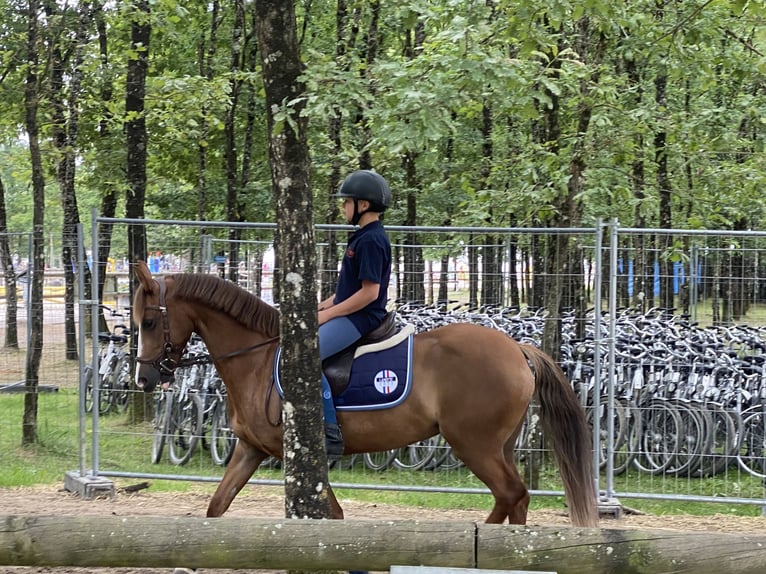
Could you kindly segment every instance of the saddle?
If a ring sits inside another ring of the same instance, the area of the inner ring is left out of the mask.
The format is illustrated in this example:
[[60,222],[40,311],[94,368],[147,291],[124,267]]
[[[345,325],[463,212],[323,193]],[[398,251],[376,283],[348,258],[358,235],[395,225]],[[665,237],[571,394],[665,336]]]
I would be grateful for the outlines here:
[[329,357],[322,362],[322,368],[330,386],[334,397],[340,395],[348,385],[353,361],[355,357],[365,352],[382,350],[400,343],[400,337],[394,337],[398,334],[395,312],[391,311],[384,316],[382,324],[345,349],[336,354]]

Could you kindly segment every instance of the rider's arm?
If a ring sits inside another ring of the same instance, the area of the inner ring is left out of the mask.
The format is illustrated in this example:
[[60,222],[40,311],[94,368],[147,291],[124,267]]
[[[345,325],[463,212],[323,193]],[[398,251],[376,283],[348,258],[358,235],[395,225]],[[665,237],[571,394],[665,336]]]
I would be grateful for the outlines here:
[[335,294],[334,296],[334,294],[329,297],[323,301],[320,302],[318,306],[318,310],[323,310],[328,308],[334,305]]
[[361,288],[350,297],[338,303],[323,309],[320,303],[319,320],[320,325],[334,318],[348,315],[362,309],[377,299],[380,289],[380,284],[364,280]]

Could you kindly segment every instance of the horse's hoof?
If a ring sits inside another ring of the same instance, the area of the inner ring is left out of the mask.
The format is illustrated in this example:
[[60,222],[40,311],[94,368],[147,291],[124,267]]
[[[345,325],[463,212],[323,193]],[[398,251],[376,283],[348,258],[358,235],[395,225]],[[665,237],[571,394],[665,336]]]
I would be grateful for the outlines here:
[[196,569],[182,568],[175,568],[172,574],[194,574],[196,571]]

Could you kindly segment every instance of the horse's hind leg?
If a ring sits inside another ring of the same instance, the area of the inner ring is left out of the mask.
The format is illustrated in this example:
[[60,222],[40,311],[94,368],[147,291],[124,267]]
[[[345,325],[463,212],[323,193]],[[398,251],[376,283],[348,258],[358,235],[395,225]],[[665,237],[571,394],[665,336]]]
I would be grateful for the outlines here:
[[512,452],[513,441],[509,441],[511,445],[509,459],[506,455],[506,448],[500,447],[489,450],[485,448],[477,449],[475,445],[471,448],[461,448],[459,439],[453,442],[447,439],[455,453],[476,476],[488,486],[495,500],[494,506],[486,520],[487,523],[503,523],[507,518],[511,524],[525,524],[529,500],[529,494],[513,461]]
[[207,511],[207,517],[219,517],[227,510],[235,497],[248,481],[262,461],[269,455],[239,439],[236,445],[230,461],[222,479],[209,503]]
[[515,464],[506,462],[502,457],[494,457],[477,462],[471,461],[471,463],[464,461],[477,477],[485,483],[493,494],[495,501],[495,505],[486,520],[487,523],[503,523],[507,518],[510,524],[526,524],[528,506],[530,498],[528,491],[517,470]]
[[514,437],[505,444],[504,451],[504,458],[514,478],[514,483],[520,485],[524,492],[524,494],[510,511],[508,517],[510,524],[526,524],[530,496],[521,476],[515,463],[515,457],[514,453],[515,449],[516,438]]

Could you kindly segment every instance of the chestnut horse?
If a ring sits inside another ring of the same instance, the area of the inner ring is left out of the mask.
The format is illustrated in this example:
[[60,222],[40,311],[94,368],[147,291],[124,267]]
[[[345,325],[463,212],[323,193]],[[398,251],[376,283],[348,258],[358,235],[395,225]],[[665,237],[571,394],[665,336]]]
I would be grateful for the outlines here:
[[[456,455],[490,490],[496,502],[486,522],[525,524],[530,495],[514,463],[514,445],[533,394],[537,393],[543,427],[554,449],[574,526],[594,527],[598,522],[589,427],[579,402],[567,378],[551,358],[535,347],[519,344],[499,330],[466,323],[440,327],[414,336],[412,389],[404,401],[388,409],[338,412],[345,439],[346,454],[396,449],[441,433]],[[149,392],[178,365],[191,334],[195,331],[205,342],[217,370],[226,386],[232,427],[239,440],[222,479],[208,506],[207,517],[221,516],[264,459],[283,456],[282,428],[278,423],[281,405],[273,386],[272,368],[279,337],[279,311],[253,294],[214,275],[183,273],[154,279],[143,261],[135,266],[138,280],[132,315],[139,328],[137,386]],[[344,517],[331,488],[327,488],[334,518]]]

